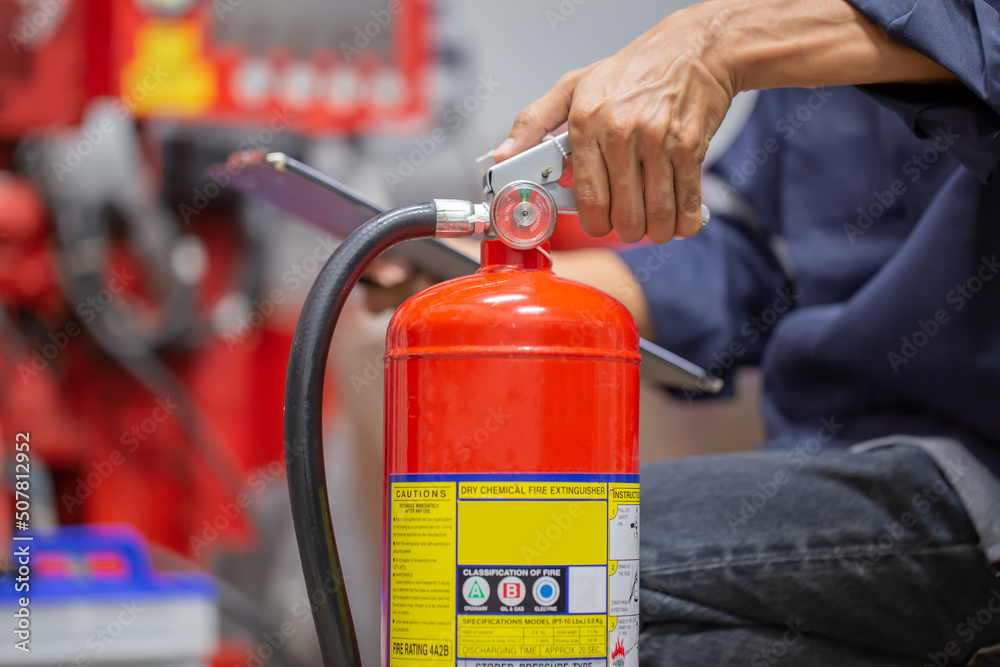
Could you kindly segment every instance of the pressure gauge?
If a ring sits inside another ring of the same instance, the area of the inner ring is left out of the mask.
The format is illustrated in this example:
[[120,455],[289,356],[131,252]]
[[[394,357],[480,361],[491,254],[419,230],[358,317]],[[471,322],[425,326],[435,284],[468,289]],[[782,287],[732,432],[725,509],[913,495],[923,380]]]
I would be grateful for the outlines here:
[[519,249],[530,249],[536,247],[548,239],[554,231],[557,218],[557,209],[552,196],[540,185],[527,181],[515,181],[504,187],[493,199],[490,210],[491,226],[498,238],[509,246]]

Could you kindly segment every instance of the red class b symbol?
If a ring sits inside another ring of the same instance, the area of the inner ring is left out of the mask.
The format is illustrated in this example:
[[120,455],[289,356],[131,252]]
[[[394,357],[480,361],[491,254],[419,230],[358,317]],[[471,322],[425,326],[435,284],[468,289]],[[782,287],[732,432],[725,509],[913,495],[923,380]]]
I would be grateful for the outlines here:
[[519,577],[513,576],[509,576],[500,581],[498,588],[501,604],[509,606],[515,606],[520,604],[523,600],[526,594],[526,588],[523,581]]

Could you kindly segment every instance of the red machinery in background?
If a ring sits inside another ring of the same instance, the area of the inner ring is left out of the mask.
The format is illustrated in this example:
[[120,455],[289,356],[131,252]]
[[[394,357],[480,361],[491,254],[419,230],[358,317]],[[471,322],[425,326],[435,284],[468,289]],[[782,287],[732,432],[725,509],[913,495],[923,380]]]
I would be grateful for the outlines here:
[[[265,130],[287,138],[413,131],[430,120],[432,49],[428,0],[0,0],[0,353],[0,472],[18,432],[31,433],[32,473],[46,482],[33,484],[33,519],[39,528],[49,516],[61,524],[125,523],[136,527],[148,542],[208,563],[216,553],[255,548],[254,501],[284,479],[281,425],[285,370],[291,339],[290,320],[258,314],[266,249],[239,201],[223,192],[190,218],[179,214],[193,191],[207,183],[202,169],[254,133],[266,143]],[[103,168],[86,143],[120,147],[126,134],[136,136],[129,158],[152,177],[154,206],[126,211],[114,200],[86,200],[88,176],[100,182]],[[225,336],[216,321],[220,303],[247,303],[239,336]],[[92,140],[94,110],[110,101],[114,117],[101,142]],[[151,260],[136,238],[158,227],[169,246]],[[164,280],[179,257],[197,269],[193,281]],[[70,147],[84,162],[69,175],[53,169]],[[218,655],[216,665],[245,664],[245,655]],[[10,512],[0,516],[0,544],[9,533]],[[0,477],[0,511],[11,500]],[[52,148],[40,161],[32,157],[46,143]]]
[[[59,520],[68,523],[124,522],[138,527],[149,540],[199,558],[220,546],[247,543],[250,521],[236,494],[280,479],[282,381],[291,333],[275,320],[255,327],[235,344],[210,329],[211,310],[231,292],[240,265],[259,261],[242,255],[253,240],[241,229],[239,207],[222,196],[181,231],[197,237],[207,258],[206,270],[187,299],[190,330],[165,342],[148,340],[129,353],[123,339],[108,339],[93,328],[106,308],[153,321],[165,317],[163,288],[143,257],[135,254],[114,210],[90,211],[100,225],[103,265],[90,271],[82,288],[69,266],[65,233],[55,234],[54,220],[73,210],[56,210],[44,187],[20,172],[0,170],[0,350],[4,355],[0,389],[0,421],[5,442],[18,431],[32,431],[33,450],[51,472]],[[343,134],[410,129],[427,120],[431,61],[430,8],[424,0],[349,2],[239,0],[0,0],[0,155],[0,169],[14,169],[25,139],[33,141],[76,128],[92,99],[111,97],[121,120],[193,128],[269,127],[281,113],[282,130],[300,135]],[[141,158],[162,181],[174,176],[164,164],[164,149],[140,131],[146,143]],[[242,285],[239,292],[251,303],[259,285]],[[83,237],[79,246],[93,245],[94,238]]]
[[379,132],[412,128],[427,119],[430,96],[429,78],[432,61],[429,4],[424,0],[400,0],[326,3],[315,0],[273,1],[257,0],[0,0],[0,28],[7,37],[0,44],[0,139],[15,140],[30,131],[78,123],[83,105],[94,96],[115,95],[138,117],[176,120],[204,125],[265,126],[278,112],[291,117],[290,130],[305,134]]
[[[380,131],[424,120],[427,112],[430,55],[428,6],[421,0],[402,0],[324,3],[314,0],[275,3],[267,0],[215,0],[211,3],[188,0],[114,0],[112,4],[113,49],[111,86],[125,100],[133,100],[137,114],[221,123],[264,124],[276,113],[294,113],[293,128],[301,133],[362,132]],[[159,73],[161,80],[151,91],[147,83],[150,71]]]
[[[45,128],[73,126],[78,123],[87,100],[100,92],[96,85],[100,68],[91,67],[84,55],[93,47],[88,38],[96,36],[88,30],[87,8],[80,2],[24,2],[20,0],[0,0],[0,30],[5,37],[0,43],[0,142],[16,142],[25,135]],[[1,160],[0,168],[7,168],[7,160]]]

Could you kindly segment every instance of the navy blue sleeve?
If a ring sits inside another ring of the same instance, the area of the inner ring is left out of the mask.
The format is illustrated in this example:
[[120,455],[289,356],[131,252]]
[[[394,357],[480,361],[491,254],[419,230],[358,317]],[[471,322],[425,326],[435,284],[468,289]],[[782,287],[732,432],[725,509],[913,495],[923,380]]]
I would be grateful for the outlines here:
[[862,90],[896,112],[920,137],[932,137],[946,133],[957,140],[952,154],[983,181],[990,181],[1000,162],[1000,13],[995,3],[984,0],[846,0],[892,38],[912,48],[938,63],[954,74],[961,84],[888,84],[861,86]]

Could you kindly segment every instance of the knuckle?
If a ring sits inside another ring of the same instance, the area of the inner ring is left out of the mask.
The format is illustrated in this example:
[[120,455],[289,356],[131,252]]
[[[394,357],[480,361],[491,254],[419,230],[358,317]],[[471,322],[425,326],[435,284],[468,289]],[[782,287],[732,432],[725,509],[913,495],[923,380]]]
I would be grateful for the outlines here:
[[632,212],[619,209],[613,208],[609,218],[612,225],[616,230],[630,232],[639,228],[639,220]]
[[662,210],[663,215],[654,219],[650,217],[647,226],[647,234],[651,241],[658,243],[664,243],[670,241],[673,237],[677,228],[676,211],[674,206],[666,207]]
[[620,116],[612,116],[605,124],[605,137],[609,142],[618,144],[628,142],[632,137],[635,129],[634,124],[630,119]]
[[697,216],[700,225],[700,218],[701,196],[698,191],[691,191],[681,195],[680,208],[682,213],[687,217],[692,217]]
[[588,102],[573,103],[568,119],[568,122],[572,124],[574,123],[579,126],[586,127],[592,124],[599,114],[599,106]]
[[622,213],[611,213],[611,225],[619,235],[625,235],[631,238],[642,238],[642,234],[647,225],[643,224],[633,216]]
[[537,126],[539,123],[538,114],[535,105],[533,104],[526,107],[519,112],[515,118],[514,123],[514,127],[519,128],[529,128]]
[[613,208],[610,218],[611,224],[622,241],[633,243],[641,240],[645,232],[646,225],[643,217],[633,211]]
[[647,237],[654,243],[666,243],[673,238],[676,227],[676,204],[673,197],[673,190],[659,189],[654,192],[647,192],[646,210],[647,230]]
[[571,149],[576,150],[574,144],[583,140],[589,143],[592,136],[593,121],[579,112],[571,111],[567,119],[567,128],[570,134],[570,139]]
[[646,211],[646,215],[647,221],[650,227],[657,225],[664,224],[673,220],[675,213],[673,206],[663,201],[647,202]]
[[590,184],[586,184],[576,183],[574,189],[574,198],[578,208],[592,210],[598,212],[606,210],[608,203],[604,195]]
[[580,70],[574,70],[561,75],[554,86],[559,88],[572,87],[580,75]]
[[[690,131],[683,131],[676,135],[675,145],[676,149],[681,153],[684,159],[693,159],[697,153],[701,151],[701,139],[698,134]],[[698,160],[699,164],[702,161]]]
[[669,133],[669,120],[654,117],[646,120],[638,124],[636,133],[638,137],[646,146],[657,147],[667,145],[665,140]]

